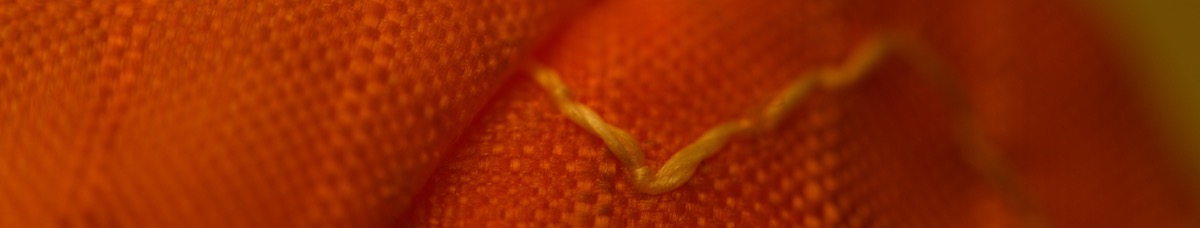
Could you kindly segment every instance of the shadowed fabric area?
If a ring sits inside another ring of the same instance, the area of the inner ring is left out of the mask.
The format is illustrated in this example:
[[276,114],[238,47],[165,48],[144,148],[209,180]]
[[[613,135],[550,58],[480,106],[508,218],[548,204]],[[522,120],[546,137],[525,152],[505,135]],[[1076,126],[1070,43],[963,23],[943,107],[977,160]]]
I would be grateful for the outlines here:
[[620,165],[600,140],[567,120],[521,67],[535,60],[557,70],[580,102],[641,142],[651,166],[657,166],[711,127],[755,111],[798,76],[843,59],[854,46],[883,30],[912,33],[943,59],[974,110],[985,140],[995,147],[1050,227],[1198,227],[1189,190],[1170,161],[1132,83],[1135,79],[1105,32],[1083,8],[1070,1],[910,0],[789,1],[727,0],[653,0],[555,1],[511,0],[128,1],[110,0],[58,1],[0,0],[0,227],[213,227],[572,226],[1009,227],[1019,224],[1010,203],[963,158],[950,109],[933,87],[904,62],[890,57],[857,84],[842,91],[813,93],[776,130],[738,138],[705,162],[685,186],[658,196],[633,192]]

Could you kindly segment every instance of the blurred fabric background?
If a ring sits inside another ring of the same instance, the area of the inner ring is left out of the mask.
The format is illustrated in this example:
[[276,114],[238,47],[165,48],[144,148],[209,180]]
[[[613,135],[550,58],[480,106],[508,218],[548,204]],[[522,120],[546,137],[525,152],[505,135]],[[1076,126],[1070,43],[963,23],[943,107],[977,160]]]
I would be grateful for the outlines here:
[[1200,1],[1189,0],[1103,0],[1095,4],[1096,10],[1108,15],[1108,21],[1129,46],[1129,53],[1138,64],[1144,76],[1143,87],[1158,109],[1160,123],[1164,130],[1169,130],[1181,158],[1180,164],[1190,168],[1193,184],[1200,183],[1200,29],[1196,29],[1200,22]]
[[794,1],[695,0],[348,0],[206,1],[100,0],[82,1],[0,0],[0,217],[0,227],[157,227],[622,226],[717,226],[1010,227],[1023,211],[964,160],[950,109],[899,60],[882,64],[873,77],[851,90],[814,95],[776,132],[730,143],[682,189],[653,196],[632,192],[605,146],[563,117],[520,69],[532,60],[556,69],[581,102],[643,142],[649,160],[661,161],[716,123],[739,117],[796,76],[835,62],[862,39],[883,29],[909,29],[919,34],[958,74],[987,136],[1001,151],[1051,225],[1066,227],[1196,227],[1192,190],[1176,168],[1189,166],[1192,180],[1200,180],[1200,112],[1194,3],[1159,1],[1095,1],[1093,12],[1072,0],[809,0]]

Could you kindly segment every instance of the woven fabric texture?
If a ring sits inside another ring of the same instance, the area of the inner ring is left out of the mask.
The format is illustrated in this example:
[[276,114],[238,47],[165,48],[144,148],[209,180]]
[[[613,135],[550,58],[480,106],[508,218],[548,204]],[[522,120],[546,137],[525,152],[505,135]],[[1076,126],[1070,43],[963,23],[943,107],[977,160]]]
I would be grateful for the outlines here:
[[777,130],[737,139],[703,164],[688,184],[662,195],[633,192],[616,160],[599,140],[563,117],[543,91],[520,69],[532,60],[556,69],[581,102],[641,141],[651,164],[658,165],[710,127],[756,110],[796,77],[844,58],[853,46],[882,30],[912,32],[944,59],[978,115],[984,138],[996,147],[1046,222],[1053,227],[1197,227],[1190,196],[1147,120],[1124,61],[1084,8],[1068,1],[915,0],[785,1],[733,0],[630,0],[574,1],[494,0],[54,1],[0,0],[0,227],[387,227],[391,226],[504,227],[562,226],[1009,227],[1019,224],[1010,203],[961,156],[951,112],[935,89],[904,62],[890,58],[850,90],[812,94]]
[[[950,64],[979,113],[988,139],[1007,157],[1052,227],[1176,227],[1190,224],[1183,194],[1149,132],[1137,122],[1137,107],[1125,85],[1127,79],[1094,26],[1080,19],[1081,11],[1061,2],[922,1],[774,2],[714,1],[609,1],[573,21],[539,58],[560,72],[579,100],[644,142],[649,160],[660,162],[716,124],[740,117],[768,100],[796,76],[842,59],[851,48],[879,29],[917,30]],[[483,113],[424,190],[409,218],[419,224],[459,226],[538,226],[561,223],[589,226],[724,226],[729,225],[835,227],[1004,227],[1017,225],[1010,209],[992,186],[975,174],[955,147],[952,117],[932,87],[901,61],[889,61],[853,90],[815,96],[776,132],[734,142],[707,162],[685,187],[663,195],[646,195],[631,191],[618,164],[599,141],[562,117],[530,79],[516,78]]]
[[80,226],[195,227],[264,227],[316,225],[344,226],[392,224],[444,152],[539,39],[581,5],[568,1],[121,1],[36,1],[0,1],[0,108],[0,227]]

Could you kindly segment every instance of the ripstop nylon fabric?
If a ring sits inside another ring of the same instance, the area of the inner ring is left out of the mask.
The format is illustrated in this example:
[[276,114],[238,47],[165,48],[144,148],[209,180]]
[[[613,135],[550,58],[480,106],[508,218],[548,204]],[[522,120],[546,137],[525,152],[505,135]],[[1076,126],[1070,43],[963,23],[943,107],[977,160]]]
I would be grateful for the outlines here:
[[[1006,157],[1052,227],[1185,227],[1192,223],[1182,190],[1165,164],[1164,155],[1139,119],[1125,76],[1095,27],[1080,19],[1085,15],[1065,2],[1025,1],[808,1],[804,2],[736,1],[607,1],[572,22],[536,59],[559,71],[577,101],[597,111],[608,122],[633,134],[646,150],[648,160],[657,165],[716,124],[742,116],[768,100],[795,78],[810,70],[835,64],[868,35],[883,29],[915,30],[947,60],[971,97],[988,138]],[[969,167],[956,149],[951,116],[929,84],[920,80],[913,69],[893,59],[848,92],[814,95],[774,132],[746,140],[736,140],[705,163],[685,187],[660,195],[643,195],[632,190],[616,162],[601,142],[559,114],[548,97],[527,77],[516,77],[481,114],[453,151],[453,157],[440,166],[406,219],[426,226],[539,226],[562,223],[583,226],[682,226],[931,227],[1008,227],[1017,222],[1000,195]]]
[[0,227],[86,226],[207,227],[374,226],[392,224],[444,152],[475,114],[553,24],[580,7],[577,1],[369,1],[347,0],[301,1],[58,1],[0,1],[0,108],[0,223]]
[[581,102],[643,142],[649,163],[657,165],[711,126],[747,114],[805,71],[834,63],[868,35],[883,29],[913,30],[947,60],[978,112],[987,140],[998,146],[1051,225],[1069,227],[1186,227],[1196,225],[1188,198],[1130,88],[1130,77],[1101,31],[1078,6],[1066,1],[908,0],[794,1],[674,0],[541,1],[515,0],[132,1],[0,1],[0,227],[97,226],[173,227],[414,226],[635,226],[668,225],[702,226],[971,227],[1013,225],[1014,219],[1002,198],[964,162],[954,145],[949,113],[934,92],[899,61],[889,61],[847,92],[814,94],[774,131],[734,142],[702,164],[696,176],[681,188],[659,196],[634,193],[603,144],[561,116],[544,93],[518,69],[532,58],[558,70]]

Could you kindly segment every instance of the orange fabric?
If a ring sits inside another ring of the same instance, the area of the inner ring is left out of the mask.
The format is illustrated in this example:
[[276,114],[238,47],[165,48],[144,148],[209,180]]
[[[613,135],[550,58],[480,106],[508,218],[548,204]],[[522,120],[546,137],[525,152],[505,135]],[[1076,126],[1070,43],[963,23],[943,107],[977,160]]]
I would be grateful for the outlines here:
[[[1053,227],[1187,227],[1191,219],[1181,200],[1183,195],[1155,144],[1129,111],[1138,110],[1123,86],[1122,72],[1091,29],[1071,7],[1058,2],[920,1],[798,2],[794,3],[727,1],[692,3],[685,1],[614,1],[600,5],[570,24],[541,57],[560,72],[579,100],[644,142],[649,160],[661,162],[713,125],[739,117],[771,97],[796,75],[837,61],[868,34],[883,29],[915,29],[943,54],[963,81],[992,141],[1006,154]],[[798,111],[778,132],[736,142],[708,161],[684,188],[656,197],[632,192],[617,165],[598,140],[562,118],[530,79],[516,78],[483,113],[459,144],[454,156],[438,169],[409,218],[421,224],[458,226],[569,223],[581,225],[649,226],[658,225],[713,226],[726,224],[903,227],[955,227],[1012,226],[1014,221],[996,192],[967,166],[954,148],[949,115],[929,86],[899,61],[892,61],[851,92],[819,95]]]
[[598,140],[560,116],[541,89],[516,69],[533,58],[559,70],[580,101],[640,139],[650,161],[657,164],[715,124],[738,117],[769,99],[795,76],[837,60],[866,36],[882,30],[914,31],[949,63],[979,115],[987,139],[998,147],[1052,227],[1196,227],[1191,202],[1132,93],[1129,75],[1098,29],[1078,7],[1063,1],[915,0],[792,1],[523,1],[375,1],[371,0],[279,1],[17,1],[0,2],[0,178],[0,227],[92,226],[211,227],[344,226],[542,226],[564,224],[585,226],[724,225],[919,227],[1012,226],[1015,221],[1001,196],[955,152],[950,114],[933,91],[900,61],[889,61],[850,91],[816,94],[776,131],[734,141],[706,163],[685,187],[659,196],[633,193],[617,163]]
[[0,223],[0,227],[84,226],[209,227],[263,227],[316,225],[391,225],[448,147],[539,39],[581,5],[570,1],[163,1],[0,1],[0,108]]

